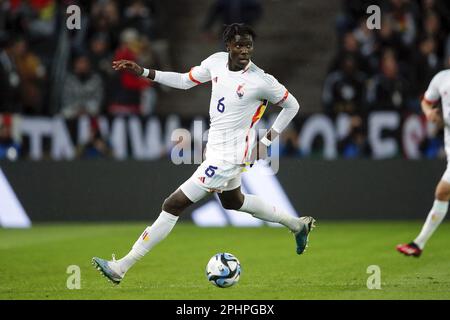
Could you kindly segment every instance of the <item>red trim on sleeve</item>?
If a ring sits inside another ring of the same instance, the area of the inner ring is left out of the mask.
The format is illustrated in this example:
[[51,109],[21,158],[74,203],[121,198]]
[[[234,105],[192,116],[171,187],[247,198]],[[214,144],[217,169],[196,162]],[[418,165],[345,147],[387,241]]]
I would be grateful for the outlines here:
[[189,72],[189,79],[193,82],[197,84],[201,84],[201,82],[197,80],[193,77],[192,72],[193,68],[191,68],[191,70]]
[[287,98],[289,94],[288,90],[287,89],[283,97],[280,101],[275,104],[275,105],[279,105],[283,103]]
[[429,100],[425,98],[425,95],[422,100],[429,104],[435,104],[439,101],[437,100]]

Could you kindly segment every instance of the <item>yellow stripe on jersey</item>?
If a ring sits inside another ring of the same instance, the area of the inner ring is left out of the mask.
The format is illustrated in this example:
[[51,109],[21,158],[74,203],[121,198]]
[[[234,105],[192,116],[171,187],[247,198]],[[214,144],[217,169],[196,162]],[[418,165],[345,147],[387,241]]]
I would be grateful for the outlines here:
[[253,116],[251,126],[251,129],[255,123],[261,119],[268,105],[268,100],[264,100],[262,104],[259,106],[257,110]]

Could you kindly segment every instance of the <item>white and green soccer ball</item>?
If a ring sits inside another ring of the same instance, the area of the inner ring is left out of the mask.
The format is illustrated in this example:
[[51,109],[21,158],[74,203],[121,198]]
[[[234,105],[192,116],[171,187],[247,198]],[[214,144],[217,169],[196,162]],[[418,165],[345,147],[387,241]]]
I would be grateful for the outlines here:
[[241,271],[241,266],[239,260],[233,255],[229,253],[218,253],[211,258],[208,263],[206,267],[206,274],[208,281],[209,281],[216,286],[222,288],[226,288],[232,286],[238,282],[240,277]]

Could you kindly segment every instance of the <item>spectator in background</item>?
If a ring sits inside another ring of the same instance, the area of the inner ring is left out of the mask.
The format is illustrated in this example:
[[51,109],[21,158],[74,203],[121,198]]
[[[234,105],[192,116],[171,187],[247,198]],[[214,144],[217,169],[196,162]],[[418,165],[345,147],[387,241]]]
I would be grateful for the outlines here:
[[[130,72],[123,70],[118,73],[118,75],[113,78],[114,87],[112,91],[112,97],[108,107],[109,114],[114,115],[128,115],[132,114],[141,115],[144,113],[141,102],[143,93],[151,87],[154,88],[154,83],[145,78],[137,76]],[[126,29],[121,34],[120,38],[121,44],[115,53],[114,60],[130,60],[142,62],[143,43],[140,38],[139,33],[134,29]]]
[[381,71],[371,79],[370,79],[367,91],[367,103],[368,101],[370,111],[379,110],[387,110],[406,111],[407,102],[409,97],[409,87],[407,82],[400,73],[399,69],[399,65],[396,57],[394,51],[389,49],[383,53],[380,64]]
[[355,60],[351,54],[342,59],[339,69],[329,74],[325,81],[322,96],[322,100],[326,113],[333,117],[335,117],[338,113],[343,112],[354,115],[361,115],[364,101],[365,82],[366,76],[361,72],[357,68]]
[[338,141],[338,151],[340,156],[347,159],[354,158],[358,158],[366,156],[370,156],[371,151],[370,146],[367,139],[366,127],[362,117],[356,116],[351,116],[349,124],[349,130],[348,135]]
[[28,114],[43,114],[44,113],[44,94],[43,94],[46,82],[46,69],[40,58],[32,52],[28,50],[28,44],[24,38],[18,39],[18,44],[20,49],[16,51],[16,55],[14,58],[16,62],[17,70],[21,80],[21,101],[23,113]]
[[[162,2],[151,0],[134,0],[127,2],[127,5],[123,7],[123,29],[135,29],[142,37],[143,47],[142,52],[144,60],[150,58],[150,64],[159,68],[163,68],[172,69],[170,46],[173,44],[165,38],[166,34],[171,28],[168,24],[173,24],[167,21],[163,14],[164,10],[161,9]],[[152,113],[156,97],[154,87],[151,86],[145,91],[142,104],[144,114]],[[157,65],[151,64],[156,62]]]
[[20,56],[24,49],[23,42],[19,36],[11,36],[7,39],[4,39],[0,53],[0,113],[18,113],[22,111],[21,97],[21,93],[20,89],[21,81],[16,62],[15,57]]
[[[418,47],[419,50],[416,53],[415,58],[411,66],[411,67],[415,68],[415,81],[416,85],[415,92],[417,93],[415,97],[419,103],[421,95],[425,92],[427,88],[429,83],[433,77],[438,71],[442,69],[441,61],[438,56],[437,50],[437,46],[434,38],[430,36],[427,36],[419,40]],[[420,109],[416,110],[420,112]]]
[[99,32],[93,35],[90,40],[89,45],[89,58],[90,58],[93,70],[101,75],[104,81],[108,76],[112,75],[111,66],[112,55],[110,46],[110,42],[108,34]]
[[340,68],[327,76],[324,85],[322,98],[326,113],[333,118],[336,118],[338,114],[343,113],[350,115],[349,126],[349,134],[343,139],[338,144],[339,153],[345,157],[350,158],[361,156],[365,151],[366,140],[363,130],[363,119],[365,116],[365,91],[366,75],[357,69],[353,56],[347,55],[341,62]]
[[62,107],[61,111],[65,118],[72,119],[84,114],[95,116],[99,114],[101,104],[103,97],[103,86],[101,78],[97,73],[93,72],[90,61],[88,56],[84,54],[80,54],[73,59],[73,71],[67,77],[63,87],[62,103]]
[[90,135],[89,140],[78,148],[77,153],[78,158],[85,159],[89,159],[112,158],[112,149],[108,141],[107,141],[102,137],[97,120],[95,118],[91,118]]
[[353,32],[355,38],[359,44],[361,54],[367,59],[370,59],[373,54],[375,50],[375,36],[374,32],[367,27],[367,19],[363,17],[360,21],[357,28]]
[[394,30],[394,22],[392,16],[388,14],[382,15],[381,29],[377,30],[376,33],[375,51],[372,59],[376,59],[375,62],[375,69],[378,70],[380,65],[380,62],[383,52],[389,49],[393,50],[397,56],[402,57],[406,57],[409,55],[409,51],[408,46],[405,45],[401,39],[400,33]]
[[89,20],[89,24],[87,34],[87,42],[89,42],[92,36],[99,33],[103,33],[108,35],[108,39],[110,42],[110,47],[115,49],[118,45],[119,41],[118,37],[122,28],[121,23],[121,19],[118,7],[116,2],[109,0],[98,0],[92,4],[91,8],[91,12]]
[[386,7],[381,9],[383,13],[387,13],[391,16],[393,24],[393,29],[400,34],[401,39],[403,44],[408,47],[413,47],[416,35],[416,26],[413,13],[412,6],[411,2],[407,0],[389,0],[385,6]]
[[154,7],[152,5],[152,1],[138,0],[132,0],[129,5],[125,8],[124,15],[124,23],[123,21],[124,28],[131,28],[137,30],[141,34],[152,40],[157,38],[158,33]]
[[4,116],[0,118],[0,160],[5,159],[12,160],[16,160],[20,153],[21,148],[19,144],[15,142],[12,136],[12,132],[11,128],[12,120],[10,116]]
[[[144,88],[141,95],[141,111],[142,115],[147,116],[154,113],[156,107],[157,97],[157,91],[154,83],[150,81],[150,85]],[[140,60],[142,64],[152,66],[158,68],[161,66],[158,55],[156,53],[153,49],[151,41],[147,37],[143,37],[141,41],[142,48],[140,56]]]
[[110,44],[109,35],[105,33],[100,32],[93,35],[90,40],[89,47],[88,55],[91,62],[93,72],[98,73],[102,80],[104,91],[102,103],[100,110],[100,113],[104,113],[107,108],[107,101],[106,97],[110,97],[112,93],[112,72],[111,63],[113,55],[111,51]]
[[415,13],[415,18],[419,26],[423,24],[423,19],[427,13],[432,12],[436,13],[440,16],[440,20],[445,23],[445,29],[449,29],[450,25],[448,25],[447,17],[450,16],[450,7],[447,0],[419,0],[418,3],[417,9]]
[[52,53],[54,52],[57,41],[56,35],[57,13],[57,4],[55,0],[10,0],[10,10],[14,27],[12,28],[27,35],[30,45],[42,61],[48,68],[52,63]]
[[337,54],[333,59],[330,67],[329,72],[335,71],[340,68],[342,60],[346,57],[352,56],[355,64],[355,68],[364,72],[365,73],[370,74],[371,69],[367,61],[360,51],[360,46],[353,32],[346,32],[343,37],[341,45]]
[[[299,140],[298,133],[291,123],[281,134],[280,137],[279,155],[282,156],[294,157],[302,155],[301,154],[299,148]],[[271,154],[272,158],[275,155]],[[273,150],[270,152],[274,152]]]
[[[261,17],[263,12],[263,8],[260,0],[215,0],[211,5],[207,14],[202,28],[206,39],[211,40],[219,40],[222,46],[222,41],[221,37],[224,30],[224,25],[229,25],[233,23],[243,23],[254,27],[257,22]],[[216,34],[212,29],[216,23],[219,23],[220,27]]]
[[0,41],[5,38],[8,34],[7,32],[7,28],[9,19],[8,17],[10,9],[10,5],[9,1],[4,0],[0,0]]
[[421,34],[422,38],[429,37],[433,38],[435,42],[436,52],[439,57],[443,59],[445,47],[446,37],[445,33],[441,26],[441,21],[439,15],[434,12],[430,11],[426,15],[423,22],[423,26]]
[[371,5],[379,5],[380,1],[378,0],[358,0],[354,1],[350,0],[341,0],[342,6],[341,4],[342,11],[337,15],[336,20],[336,29],[339,37],[342,37],[344,34],[353,30],[357,27],[358,21],[367,16],[367,8]]

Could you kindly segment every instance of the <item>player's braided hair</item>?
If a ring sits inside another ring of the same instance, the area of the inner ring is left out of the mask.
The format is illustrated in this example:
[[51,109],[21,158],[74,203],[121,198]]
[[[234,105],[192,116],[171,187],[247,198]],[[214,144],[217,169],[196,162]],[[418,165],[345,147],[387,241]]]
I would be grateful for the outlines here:
[[226,25],[223,34],[223,39],[224,43],[227,43],[231,41],[237,35],[243,36],[247,35],[251,35],[254,40],[256,38],[256,34],[253,29],[249,26],[245,24],[241,23],[232,23],[234,24]]

